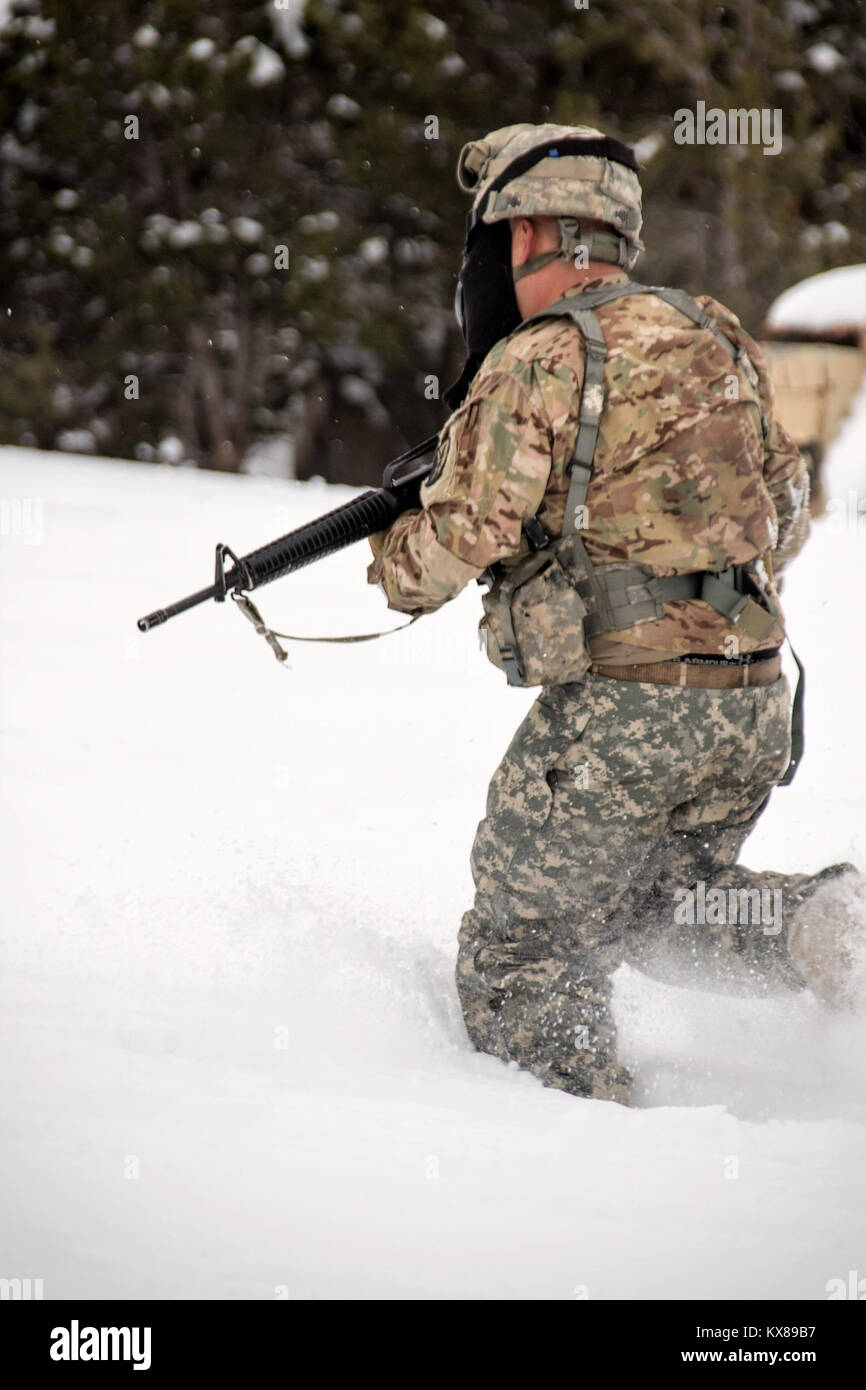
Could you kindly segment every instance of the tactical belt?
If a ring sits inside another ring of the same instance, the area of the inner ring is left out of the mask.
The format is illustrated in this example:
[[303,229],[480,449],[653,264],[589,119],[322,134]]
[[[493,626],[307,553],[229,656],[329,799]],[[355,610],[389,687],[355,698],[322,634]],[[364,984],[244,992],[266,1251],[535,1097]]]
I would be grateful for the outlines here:
[[691,653],[677,657],[678,661],[689,664],[708,665],[721,665],[726,667],[752,664],[770,660],[781,652],[779,647],[766,650],[741,654],[731,657],[713,654]]
[[[661,578],[646,564],[625,564],[597,567],[591,562],[580,533],[604,404],[604,366],[607,354],[603,332],[593,309],[625,296],[652,294],[665,301],[702,329],[708,331],[733,359],[754,393],[764,439],[770,430],[761,401],[757,371],[747,353],[727,337],[713,318],[682,290],[625,281],[561,299],[523,322],[521,327],[552,317],[570,317],[585,341],[585,366],[574,452],[569,467],[570,478],[561,538],[550,537],[536,516],[522,528],[532,552],[514,567],[492,566],[481,577],[481,581],[499,585],[498,615],[504,637],[498,649],[510,683],[520,684],[524,674],[510,606],[516,590],[552,559],[549,550],[585,604],[584,630],[586,638],[662,617],[665,602],[700,599],[725,616],[753,641],[762,642],[782,617],[761,584],[754,562],[714,572],[696,571]],[[792,749],[790,763],[779,783],[789,784],[803,753],[803,666],[791,648],[799,674],[792,710]]]
[[758,655],[767,659],[727,665],[724,661],[693,664],[679,660],[623,666],[592,663],[590,673],[623,681],[717,689],[771,685],[777,680],[781,672],[781,656],[776,651]]

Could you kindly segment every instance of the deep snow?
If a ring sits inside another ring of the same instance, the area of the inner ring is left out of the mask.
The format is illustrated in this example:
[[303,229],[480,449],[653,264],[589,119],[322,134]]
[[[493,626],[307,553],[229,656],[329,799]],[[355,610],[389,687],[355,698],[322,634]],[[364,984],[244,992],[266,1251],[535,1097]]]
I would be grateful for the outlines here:
[[[866,1269],[866,1020],[833,1017],[809,996],[757,1000],[711,995],[619,971],[616,998],[625,1055],[637,1067],[640,1107],[576,1100],[470,1049],[451,982],[457,923],[472,894],[467,855],[491,772],[534,693],[509,690],[476,649],[477,590],[399,636],[360,647],[294,646],[285,671],[241,616],[211,604],[141,637],[136,617],[209,581],[215,540],[245,551],[343,501],[349,489],[3,449],[2,628],[2,1187],[5,1211],[0,1276],[43,1278],[47,1297],[825,1298],[827,1280]],[[788,577],[785,598],[796,646],[808,664],[807,758],[792,789],[780,789],[742,857],[748,865],[810,870],[843,858],[866,866],[862,620],[852,601],[863,589],[866,393],[830,460],[831,507]],[[265,617],[290,631],[361,631],[400,620],[364,582],[367,546],[358,546],[259,592]]]

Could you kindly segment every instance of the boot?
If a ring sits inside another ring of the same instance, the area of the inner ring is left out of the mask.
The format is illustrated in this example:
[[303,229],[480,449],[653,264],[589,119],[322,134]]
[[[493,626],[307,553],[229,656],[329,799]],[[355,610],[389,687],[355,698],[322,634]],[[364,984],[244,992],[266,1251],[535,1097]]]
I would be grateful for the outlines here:
[[815,876],[815,887],[797,910],[788,931],[788,952],[808,986],[818,999],[836,1009],[854,1010],[866,1006],[866,876],[848,863],[831,866]]

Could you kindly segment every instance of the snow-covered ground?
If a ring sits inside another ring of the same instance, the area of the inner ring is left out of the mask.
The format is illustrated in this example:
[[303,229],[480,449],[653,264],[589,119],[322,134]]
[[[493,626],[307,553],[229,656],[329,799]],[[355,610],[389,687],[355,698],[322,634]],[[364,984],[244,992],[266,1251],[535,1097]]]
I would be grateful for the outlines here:
[[[2,1132],[0,1277],[43,1278],[46,1297],[825,1298],[827,1281],[866,1268],[866,1020],[831,1016],[808,995],[762,1001],[699,993],[620,970],[616,995],[625,1055],[638,1071],[639,1106],[575,1100],[470,1049],[451,982],[457,926],[472,894],[467,855],[492,771],[533,694],[510,690],[476,650],[477,590],[402,635],[360,647],[295,646],[286,671],[240,615],[211,604],[140,637],[136,617],[209,582],[215,540],[245,551],[339,503],[350,490],[5,449],[2,458]],[[743,857],[749,865],[808,870],[845,858],[866,866],[862,612],[866,523],[856,509],[866,483],[866,393],[830,460],[830,508],[789,577],[785,597],[796,644],[809,667],[808,756],[793,788],[779,790]],[[365,630],[399,620],[365,584],[366,546],[358,546],[260,592],[261,608],[275,626],[303,632]]]

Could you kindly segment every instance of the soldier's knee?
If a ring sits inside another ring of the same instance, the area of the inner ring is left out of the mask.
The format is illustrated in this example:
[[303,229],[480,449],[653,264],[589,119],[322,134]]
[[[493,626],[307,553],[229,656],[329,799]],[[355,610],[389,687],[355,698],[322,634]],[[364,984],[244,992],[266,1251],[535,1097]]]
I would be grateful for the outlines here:
[[459,937],[455,981],[469,1039],[477,1050],[517,1063],[548,1086],[579,1096],[628,1102],[632,1077],[616,1058],[616,1032],[611,1010],[611,987],[606,966],[613,964],[602,951],[582,952],[562,923],[556,931],[540,921],[511,924],[507,940],[502,938],[501,923],[480,918],[474,910],[464,915]]

